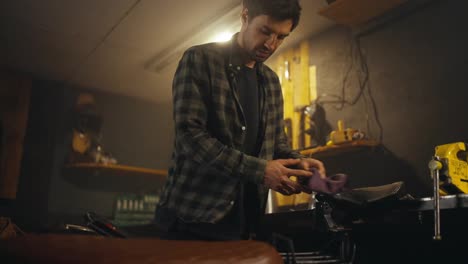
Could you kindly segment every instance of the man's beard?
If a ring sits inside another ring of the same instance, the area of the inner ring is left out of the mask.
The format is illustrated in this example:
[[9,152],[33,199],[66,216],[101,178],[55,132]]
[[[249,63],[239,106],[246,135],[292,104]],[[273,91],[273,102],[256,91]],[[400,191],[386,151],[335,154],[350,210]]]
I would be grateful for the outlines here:
[[263,62],[267,60],[272,54],[272,52],[270,52],[260,49],[256,49],[254,52],[254,54],[253,59],[257,62]]

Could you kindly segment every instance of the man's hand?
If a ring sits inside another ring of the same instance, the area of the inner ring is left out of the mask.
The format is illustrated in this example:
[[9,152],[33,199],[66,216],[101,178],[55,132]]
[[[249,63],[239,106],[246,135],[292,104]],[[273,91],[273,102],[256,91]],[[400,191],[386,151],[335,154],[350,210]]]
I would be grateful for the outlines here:
[[322,179],[326,177],[325,167],[324,166],[322,162],[318,160],[310,158],[302,158],[299,163],[298,168],[308,171],[309,171],[314,167],[317,169]]
[[[305,170],[306,171],[312,171],[312,168],[316,169],[314,173],[316,178],[317,177],[316,173],[318,172],[318,175],[323,179],[326,177],[325,168],[322,162],[318,160],[310,158],[304,158],[299,161],[301,162],[296,167],[296,168]],[[304,177],[300,176],[297,178],[299,182],[303,189],[303,192],[308,193],[312,193],[312,191],[309,187],[308,183],[310,179],[309,177]]]
[[[265,185],[273,190],[281,193],[285,195],[297,194],[305,190],[303,186],[296,182],[288,178],[291,176],[300,176],[309,177],[313,175],[309,170],[299,169],[292,169],[288,167],[299,167],[304,168],[304,165],[312,166],[310,162],[306,162],[300,159],[279,159],[275,160],[268,161],[265,170],[265,176],[264,181]],[[314,163],[314,167],[315,166],[319,165]],[[322,168],[324,172],[324,170],[322,163]]]

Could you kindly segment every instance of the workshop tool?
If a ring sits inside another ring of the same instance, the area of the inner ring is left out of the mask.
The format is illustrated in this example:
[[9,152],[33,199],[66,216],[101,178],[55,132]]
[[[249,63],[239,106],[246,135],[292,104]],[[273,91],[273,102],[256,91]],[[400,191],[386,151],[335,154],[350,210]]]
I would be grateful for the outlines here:
[[468,155],[466,144],[462,142],[453,143],[441,145],[435,147],[435,156],[440,158],[441,165],[439,179],[440,177],[439,187],[439,191],[441,195],[468,193],[468,162],[467,153]]
[[429,163],[429,167],[433,181],[433,192],[434,214],[434,240],[441,240],[440,221],[440,195],[460,194],[464,194],[468,193],[468,161],[467,157],[466,144],[462,142],[457,142],[441,145],[435,147],[435,154]]

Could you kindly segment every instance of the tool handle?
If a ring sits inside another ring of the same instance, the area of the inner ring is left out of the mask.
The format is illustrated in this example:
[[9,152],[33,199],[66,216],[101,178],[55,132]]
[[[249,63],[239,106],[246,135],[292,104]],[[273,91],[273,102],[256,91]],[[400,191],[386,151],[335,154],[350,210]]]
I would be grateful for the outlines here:
[[439,157],[435,156],[434,156],[432,160],[429,162],[429,167],[431,174],[432,179],[433,177],[433,196],[434,218],[434,235],[433,239],[436,240],[442,240],[441,232],[440,227],[440,204],[439,181],[439,172],[442,167],[442,163],[440,161]]

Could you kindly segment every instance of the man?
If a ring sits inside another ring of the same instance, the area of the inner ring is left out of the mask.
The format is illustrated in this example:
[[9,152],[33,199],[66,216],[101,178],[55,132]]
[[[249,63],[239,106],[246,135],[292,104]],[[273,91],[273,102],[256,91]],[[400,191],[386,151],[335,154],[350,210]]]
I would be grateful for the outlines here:
[[286,195],[296,194],[302,191],[311,192],[308,188],[290,180],[290,176],[312,177],[311,168],[316,167],[323,178],[325,173],[323,165],[320,161],[304,157],[290,149],[284,133],[282,91],[276,74],[263,64],[298,24],[301,8],[297,0],[244,0],[241,17],[242,27],[229,43],[212,43],[194,47],[187,50],[179,63],[173,82],[173,100],[175,128],[175,146],[172,166],[156,212],[156,223],[166,231],[161,238],[174,239],[228,240],[250,238],[257,231],[259,220],[264,211],[268,188]]

